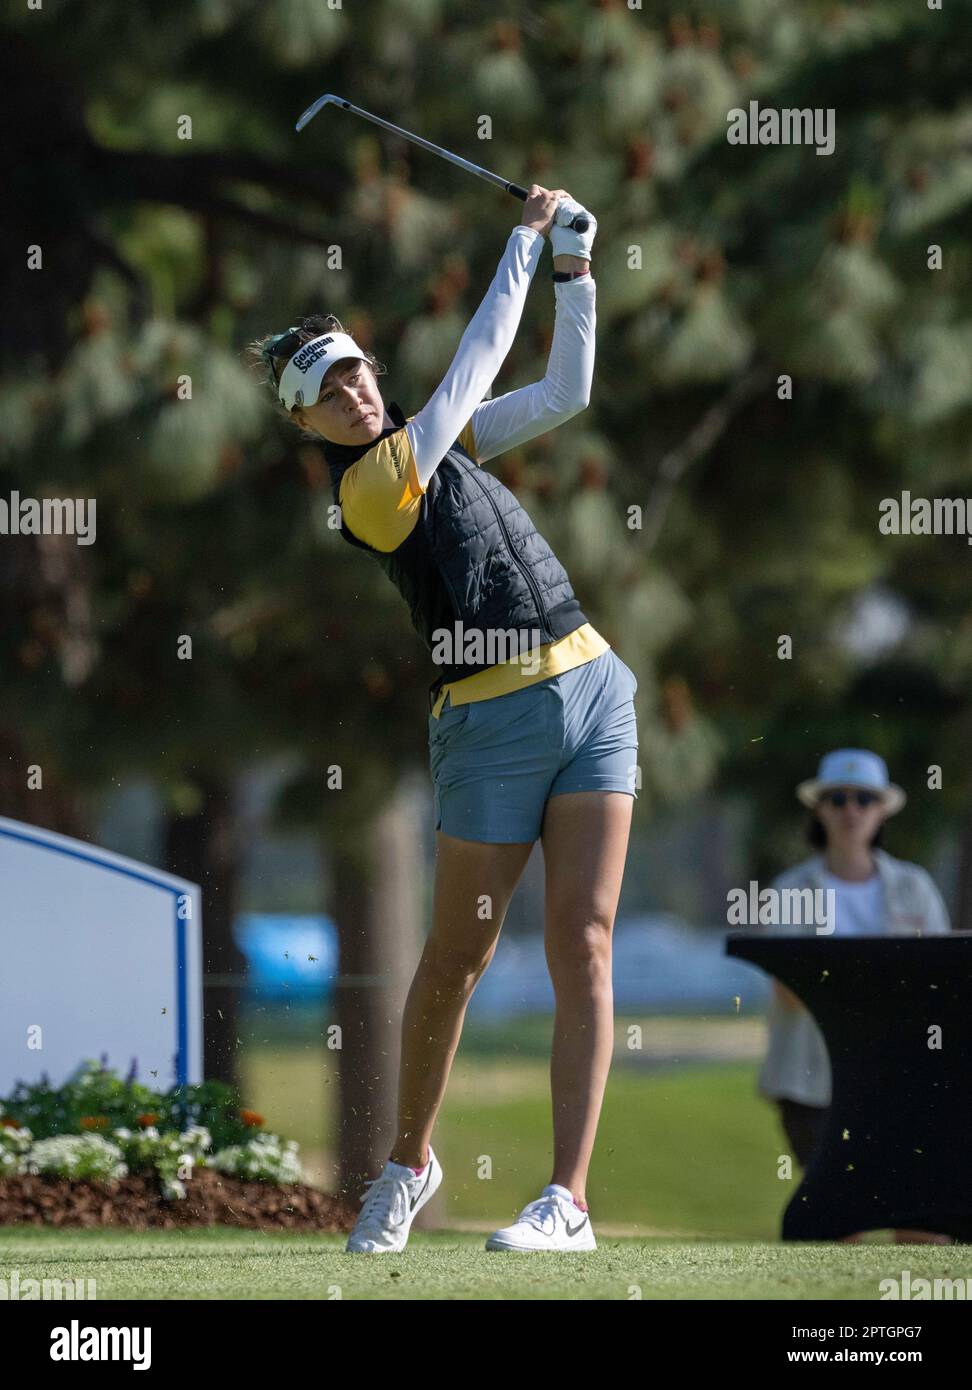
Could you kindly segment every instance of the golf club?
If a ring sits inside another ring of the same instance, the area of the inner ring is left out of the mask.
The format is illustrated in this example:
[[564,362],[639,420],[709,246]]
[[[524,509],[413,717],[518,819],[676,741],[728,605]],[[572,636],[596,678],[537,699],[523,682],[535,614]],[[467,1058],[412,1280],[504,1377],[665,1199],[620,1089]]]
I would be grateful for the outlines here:
[[[296,131],[301,131],[324,106],[333,104],[352,112],[399,136],[416,144],[510,193],[522,201],[526,201],[529,191],[469,161],[360,108],[333,94],[325,94],[307,108],[296,123]],[[589,219],[581,214],[561,221],[555,216],[558,225],[568,226],[581,234],[589,228]]]

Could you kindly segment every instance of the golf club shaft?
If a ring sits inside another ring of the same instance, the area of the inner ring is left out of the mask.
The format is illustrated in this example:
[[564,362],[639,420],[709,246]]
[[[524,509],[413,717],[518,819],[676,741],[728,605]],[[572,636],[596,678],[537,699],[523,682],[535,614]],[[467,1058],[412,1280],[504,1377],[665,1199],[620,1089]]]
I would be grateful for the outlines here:
[[[529,195],[528,190],[447,150],[392,123],[331,94],[325,94],[303,113],[296,124],[296,131],[302,130],[324,105],[333,104],[360,116],[390,132],[418,145],[502,189],[525,202]],[[581,233],[588,229],[589,223],[586,217],[578,214],[566,225]]]

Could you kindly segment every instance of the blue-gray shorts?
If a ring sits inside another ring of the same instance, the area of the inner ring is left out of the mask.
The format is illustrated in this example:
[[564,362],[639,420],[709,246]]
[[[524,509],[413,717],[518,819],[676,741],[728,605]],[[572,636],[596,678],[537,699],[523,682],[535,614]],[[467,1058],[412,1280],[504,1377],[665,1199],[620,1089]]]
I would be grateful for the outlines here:
[[461,839],[491,843],[532,843],[539,837],[547,798],[560,794],[587,790],[622,791],[636,797],[638,739],[634,703],[637,679],[610,648],[596,658],[566,672],[500,696],[456,706],[447,698],[438,720],[429,715],[429,745],[437,830]]

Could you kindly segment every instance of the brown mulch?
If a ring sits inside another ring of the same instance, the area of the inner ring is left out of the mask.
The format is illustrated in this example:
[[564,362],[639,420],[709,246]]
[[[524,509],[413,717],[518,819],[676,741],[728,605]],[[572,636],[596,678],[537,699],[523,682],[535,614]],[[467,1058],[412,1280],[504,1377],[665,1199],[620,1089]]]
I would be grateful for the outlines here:
[[0,1179],[0,1225],[30,1224],[63,1227],[119,1227],[138,1229],[225,1225],[259,1230],[344,1233],[351,1230],[356,1214],[347,1203],[304,1184],[276,1184],[253,1180],[248,1181],[200,1167],[192,1179],[185,1182],[185,1199],[164,1199],[155,1176],[134,1174],[111,1184],[72,1180],[44,1175],[19,1175]]

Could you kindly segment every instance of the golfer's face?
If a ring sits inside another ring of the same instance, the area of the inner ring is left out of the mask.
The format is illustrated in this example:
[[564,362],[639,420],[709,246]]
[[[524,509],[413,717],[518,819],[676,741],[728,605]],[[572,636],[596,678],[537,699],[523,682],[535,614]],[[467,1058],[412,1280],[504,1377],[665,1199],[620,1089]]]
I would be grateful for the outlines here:
[[342,359],[331,366],[323,379],[317,402],[313,407],[304,407],[302,419],[306,427],[317,432],[332,443],[350,445],[368,442],[378,437],[384,427],[384,405],[373,373],[367,363],[358,359]]

